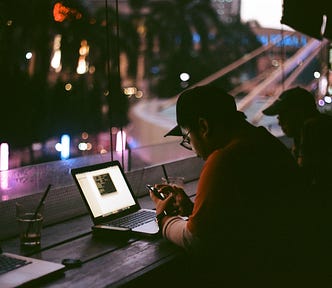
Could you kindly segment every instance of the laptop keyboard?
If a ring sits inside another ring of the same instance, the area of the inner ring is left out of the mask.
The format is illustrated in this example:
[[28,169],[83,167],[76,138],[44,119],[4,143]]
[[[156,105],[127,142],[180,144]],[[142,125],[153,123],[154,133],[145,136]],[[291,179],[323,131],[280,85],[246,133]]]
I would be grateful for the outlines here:
[[154,211],[142,210],[140,210],[132,214],[130,214],[121,218],[113,220],[109,223],[109,225],[113,225],[115,226],[128,228],[132,229],[141,225],[145,224],[149,222],[154,221],[156,215]]
[[2,255],[1,253],[0,258],[0,274],[2,274],[15,269],[31,263],[31,262],[24,260],[8,256],[9,255]]

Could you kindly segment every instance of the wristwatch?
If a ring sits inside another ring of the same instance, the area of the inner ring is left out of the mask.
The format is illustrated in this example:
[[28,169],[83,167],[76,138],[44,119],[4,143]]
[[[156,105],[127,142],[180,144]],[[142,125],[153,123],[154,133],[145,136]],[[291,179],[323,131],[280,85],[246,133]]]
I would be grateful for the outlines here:
[[162,224],[161,223],[161,221],[167,214],[165,210],[161,212],[162,213],[157,214],[155,219],[158,225]]

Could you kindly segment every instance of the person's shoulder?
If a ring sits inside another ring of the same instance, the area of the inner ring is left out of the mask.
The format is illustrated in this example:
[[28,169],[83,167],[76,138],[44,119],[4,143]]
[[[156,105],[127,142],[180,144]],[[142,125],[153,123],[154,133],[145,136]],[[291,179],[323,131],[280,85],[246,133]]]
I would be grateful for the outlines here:
[[256,146],[269,145],[273,145],[277,143],[280,144],[280,140],[270,132],[264,127],[262,126],[257,126],[259,127],[254,127],[251,131],[251,132],[245,140],[244,138],[244,143],[251,143]]
[[306,120],[304,124],[304,128],[307,129],[313,129],[324,130],[327,128],[332,128],[332,115],[331,115],[324,113],[318,113],[318,114],[311,117]]
[[216,173],[216,171],[220,171],[217,173],[221,173],[221,171],[226,171],[230,168],[229,167],[233,165],[233,163],[231,160],[230,154],[223,148],[219,148],[215,150],[214,150],[208,157],[205,162],[202,171],[202,175],[206,173]]
[[322,121],[324,121],[330,124],[331,126],[332,122],[332,114],[322,113],[320,113],[321,122]]
[[243,150],[241,141],[237,140],[239,139],[235,139],[229,143],[224,147],[216,149],[210,154],[206,161],[206,164],[213,165],[218,165],[223,164],[221,165],[226,166],[234,162],[234,158],[239,155],[239,152],[241,155],[241,150]]
[[261,126],[255,127],[253,126],[246,130],[241,133],[232,139],[226,148],[228,152],[235,151],[236,151],[237,154],[239,150],[242,151],[242,150],[246,152],[250,149],[261,149],[262,146],[269,145],[275,142],[276,142],[277,138],[268,131],[265,127]]

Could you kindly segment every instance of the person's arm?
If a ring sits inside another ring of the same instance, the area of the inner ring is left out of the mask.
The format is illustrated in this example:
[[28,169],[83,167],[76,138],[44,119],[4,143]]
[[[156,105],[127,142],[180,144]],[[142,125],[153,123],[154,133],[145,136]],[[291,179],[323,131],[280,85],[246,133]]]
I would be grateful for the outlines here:
[[193,246],[195,246],[198,241],[197,237],[196,237],[188,230],[187,225],[187,221],[182,218],[183,217],[177,216],[169,216],[164,218],[160,226],[161,226],[162,232],[163,237],[167,239],[173,243],[187,250],[188,251],[192,250]]
[[[180,200],[182,197],[174,200],[175,196],[171,192],[164,201],[157,197],[150,191],[150,196],[156,205],[156,220],[161,230],[163,237],[167,239],[177,245],[187,250],[190,250],[192,246],[197,240],[187,228],[187,222],[184,217],[178,216],[172,216],[165,211],[173,211],[173,205],[177,202],[179,208],[181,206]],[[188,197],[183,197],[184,204],[184,208],[180,208],[178,212],[183,213],[184,211],[190,214],[191,213],[193,204]],[[177,191],[173,191],[175,195]],[[169,207],[172,206],[172,208]]]

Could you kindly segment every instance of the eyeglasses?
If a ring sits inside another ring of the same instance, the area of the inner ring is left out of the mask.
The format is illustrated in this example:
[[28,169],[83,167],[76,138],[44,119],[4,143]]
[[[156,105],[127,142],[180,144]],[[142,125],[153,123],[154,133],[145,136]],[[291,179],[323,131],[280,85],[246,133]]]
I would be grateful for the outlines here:
[[189,150],[192,150],[192,147],[190,141],[189,135],[191,131],[189,130],[185,135],[184,133],[183,138],[181,142],[180,141],[180,145]]

